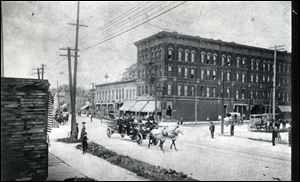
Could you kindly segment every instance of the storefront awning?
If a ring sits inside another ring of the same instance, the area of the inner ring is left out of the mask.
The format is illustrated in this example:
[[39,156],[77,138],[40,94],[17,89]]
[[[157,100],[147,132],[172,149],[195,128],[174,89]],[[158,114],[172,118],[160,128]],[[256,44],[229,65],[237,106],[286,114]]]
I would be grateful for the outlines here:
[[129,102],[124,102],[124,103],[120,109],[118,110],[123,111],[128,111],[132,108],[135,103],[135,101],[127,101]]
[[137,101],[135,104],[129,111],[136,112],[140,112],[144,107],[147,103],[147,101]]
[[69,104],[66,103],[62,105],[61,108],[67,108],[67,105]]
[[281,112],[287,113],[291,112],[291,106],[278,106]]
[[[145,107],[140,111],[142,112],[153,113],[155,110],[155,101],[149,101]],[[156,105],[157,107],[157,111],[160,111],[161,110],[160,105],[161,107],[160,101],[157,101]]]
[[84,105],[86,106],[81,107],[81,110],[84,110],[88,108],[89,106],[89,104]]

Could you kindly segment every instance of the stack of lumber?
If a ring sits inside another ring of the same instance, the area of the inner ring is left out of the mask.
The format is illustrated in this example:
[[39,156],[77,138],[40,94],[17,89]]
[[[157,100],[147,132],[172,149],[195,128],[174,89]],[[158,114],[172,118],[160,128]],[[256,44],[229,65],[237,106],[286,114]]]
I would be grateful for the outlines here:
[[47,80],[25,79],[17,78],[1,78],[1,180],[46,180],[48,173],[48,155],[47,132],[48,97],[49,84]]

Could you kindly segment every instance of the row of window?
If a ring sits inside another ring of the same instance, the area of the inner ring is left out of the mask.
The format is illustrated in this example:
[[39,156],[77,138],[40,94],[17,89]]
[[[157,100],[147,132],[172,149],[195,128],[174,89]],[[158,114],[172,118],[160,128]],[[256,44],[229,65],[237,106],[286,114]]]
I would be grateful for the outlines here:
[[138,61],[139,60],[141,62],[147,62],[155,60],[162,60],[162,50],[160,49],[161,50],[150,51],[152,52],[142,51],[139,55]]
[[[195,63],[196,51],[191,51],[191,53],[189,56],[189,50],[182,51],[184,50],[180,49],[178,51],[178,61],[183,61],[188,62],[189,60],[193,63],[194,61]],[[200,61],[202,63],[211,64],[216,65],[218,55],[215,53],[209,53],[211,52],[206,53],[203,51],[201,52]],[[239,68],[246,68],[246,64],[247,58],[244,57],[242,58],[238,56],[236,59],[236,67]],[[230,66],[232,61],[232,57],[229,55],[225,56],[223,53],[222,58],[222,66]],[[271,61],[268,62],[264,60],[262,65],[263,69],[263,71],[271,71],[273,65]],[[279,72],[281,73],[282,71],[288,73],[290,72],[290,64],[283,64],[283,66],[282,67],[280,62],[279,67]],[[254,70],[254,65],[256,65],[256,70],[259,70],[260,60],[256,58],[256,62],[252,57],[251,62],[251,70]],[[173,49],[169,47],[168,52],[168,60],[173,60],[174,58],[173,54]],[[184,60],[183,57],[183,53],[184,55]],[[283,68],[281,71],[281,67]]]
[[[145,69],[138,70],[138,78],[143,80],[146,79],[150,79],[148,78],[153,77],[155,76],[155,72],[152,72],[150,69],[150,71],[145,68]],[[160,65],[156,71],[156,77],[159,78],[162,76],[163,71],[162,66],[161,67]]]
[[106,100],[104,101],[110,100],[127,99],[134,99],[136,97],[135,94],[135,89],[116,89],[114,90],[109,90],[97,91],[96,94],[96,100]]

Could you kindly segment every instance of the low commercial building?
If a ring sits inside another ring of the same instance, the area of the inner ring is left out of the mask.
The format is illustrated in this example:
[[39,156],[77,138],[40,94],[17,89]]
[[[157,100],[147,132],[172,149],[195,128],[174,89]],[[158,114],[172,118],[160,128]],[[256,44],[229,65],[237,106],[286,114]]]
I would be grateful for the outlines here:
[[135,80],[129,80],[125,81],[120,81],[109,83],[95,85],[96,89],[95,96],[95,101],[96,109],[106,115],[107,115],[112,112],[117,113],[118,113],[120,108],[126,103],[126,105],[129,105],[136,100],[136,85]]

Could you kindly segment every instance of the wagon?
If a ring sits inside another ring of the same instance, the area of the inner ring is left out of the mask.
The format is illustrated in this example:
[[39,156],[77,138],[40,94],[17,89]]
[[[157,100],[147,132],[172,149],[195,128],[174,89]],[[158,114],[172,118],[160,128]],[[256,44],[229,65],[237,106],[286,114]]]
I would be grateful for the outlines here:
[[[139,144],[142,144],[143,140],[147,139],[148,136],[152,129],[156,127],[155,125],[151,124],[148,122],[141,122],[143,121],[137,122],[138,121],[133,122],[131,121],[118,118],[119,119],[113,120],[109,120],[111,121],[107,123],[107,134],[108,138],[112,138],[110,137],[115,133],[117,133],[121,135],[121,137],[124,137],[126,135],[130,137],[132,139],[131,140],[135,141]],[[155,141],[155,144],[157,144],[157,141]]]
[[268,124],[270,120],[271,119],[269,114],[265,113],[267,114],[254,114],[250,115],[250,119],[248,128],[249,130],[250,131],[266,131],[267,129]]

